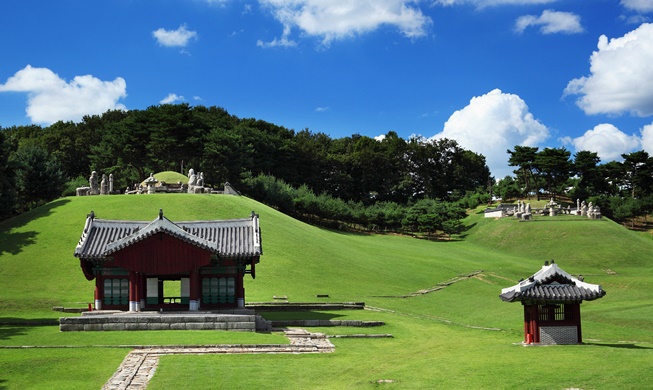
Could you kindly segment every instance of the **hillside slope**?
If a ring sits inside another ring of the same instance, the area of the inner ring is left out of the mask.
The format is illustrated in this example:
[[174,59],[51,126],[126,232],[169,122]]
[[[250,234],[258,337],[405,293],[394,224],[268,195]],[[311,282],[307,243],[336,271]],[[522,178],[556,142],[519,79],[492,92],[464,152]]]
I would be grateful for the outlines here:
[[[653,293],[648,287],[653,280],[651,258],[653,242],[626,230],[610,221],[549,221],[522,223],[512,220],[484,220],[480,214],[469,217],[470,228],[464,241],[434,242],[405,237],[356,234],[329,231],[302,223],[248,198],[214,195],[161,194],[155,195],[64,198],[0,224],[0,318],[25,318],[56,317],[52,306],[84,307],[93,297],[93,283],[86,280],[72,254],[81,233],[86,216],[92,209],[99,218],[113,219],[154,220],[160,207],[171,221],[247,217],[253,210],[260,215],[264,253],[258,267],[256,281],[246,277],[247,301],[271,301],[275,295],[285,295],[292,302],[317,300],[316,294],[329,294],[332,301],[364,301],[369,305],[408,314],[436,317],[464,325],[519,330],[520,306],[502,303],[498,298],[500,290],[537,271],[544,260],[555,259],[567,272],[587,275],[586,281],[601,284],[609,292],[605,299],[584,305],[585,328],[602,337],[635,337],[639,340],[653,340],[649,331],[653,326]],[[483,274],[463,280],[437,292],[410,298],[390,298],[431,287],[462,274],[466,275],[481,269]]]

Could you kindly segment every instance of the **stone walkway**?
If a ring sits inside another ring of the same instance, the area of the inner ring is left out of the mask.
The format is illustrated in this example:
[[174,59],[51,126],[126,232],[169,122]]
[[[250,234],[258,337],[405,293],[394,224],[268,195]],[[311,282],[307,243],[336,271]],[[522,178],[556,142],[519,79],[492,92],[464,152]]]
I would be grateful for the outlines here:
[[284,333],[290,339],[290,344],[237,345],[223,345],[196,347],[174,346],[137,348],[131,351],[123,361],[118,369],[102,388],[107,390],[128,389],[145,389],[155,372],[159,361],[159,356],[177,354],[201,355],[206,354],[238,354],[242,353],[257,354],[272,354],[285,353],[289,354],[310,353],[334,353],[335,347],[324,334],[312,333],[302,329],[285,329]]

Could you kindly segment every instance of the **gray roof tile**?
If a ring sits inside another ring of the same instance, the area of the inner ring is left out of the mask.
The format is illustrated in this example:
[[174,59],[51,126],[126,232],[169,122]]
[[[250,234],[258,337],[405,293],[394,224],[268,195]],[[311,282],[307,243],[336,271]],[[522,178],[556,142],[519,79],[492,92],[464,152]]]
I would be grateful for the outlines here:
[[241,219],[201,221],[187,221],[174,223],[161,215],[151,222],[145,221],[105,220],[97,218],[92,214],[87,217],[85,226],[78,244],[74,252],[75,257],[88,260],[105,260],[117,251],[140,241],[154,234],[165,233],[205,250],[210,251],[220,256],[236,258],[261,256],[262,252],[258,214],[253,214],[249,218]]

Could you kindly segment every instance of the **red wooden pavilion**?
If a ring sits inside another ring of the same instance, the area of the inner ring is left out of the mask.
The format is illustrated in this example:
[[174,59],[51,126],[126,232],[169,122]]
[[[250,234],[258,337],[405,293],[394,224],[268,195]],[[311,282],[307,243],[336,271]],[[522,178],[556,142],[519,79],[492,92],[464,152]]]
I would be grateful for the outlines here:
[[[95,310],[110,309],[135,311],[169,309],[186,310],[242,308],[245,303],[244,274],[250,274],[255,278],[255,265],[259,262],[262,251],[259,218],[255,213],[244,219],[174,222],[166,218],[160,210],[158,218],[150,222],[98,219],[92,211],[87,217],[83,232],[74,253],[79,259],[84,274],[89,281],[95,279]],[[175,291],[166,291],[165,285],[175,287]],[[171,284],[167,281],[178,281]]]
[[594,300],[602,297],[607,293],[598,285],[586,283],[570,275],[558,267],[556,263],[552,260],[550,264],[546,261],[542,269],[527,279],[520,281],[517,285],[503,289],[500,297],[503,301],[510,302],[520,301],[524,308],[524,344],[577,344],[582,342],[580,305],[583,300]]

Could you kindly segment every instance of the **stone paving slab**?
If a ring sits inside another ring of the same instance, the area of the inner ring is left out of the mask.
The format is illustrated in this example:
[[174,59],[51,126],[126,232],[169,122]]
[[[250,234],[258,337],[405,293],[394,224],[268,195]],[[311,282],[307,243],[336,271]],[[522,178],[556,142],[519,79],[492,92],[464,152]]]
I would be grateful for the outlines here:
[[220,345],[197,347],[176,346],[146,347],[135,348],[128,354],[112,377],[103,386],[102,390],[136,390],[145,389],[156,371],[160,356],[178,354],[202,355],[207,354],[275,354],[284,353],[289,354],[312,353],[330,353],[335,351],[335,347],[324,334],[312,333],[302,329],[285,329],[284,333],[289,338],[290,344],[232,345]]

